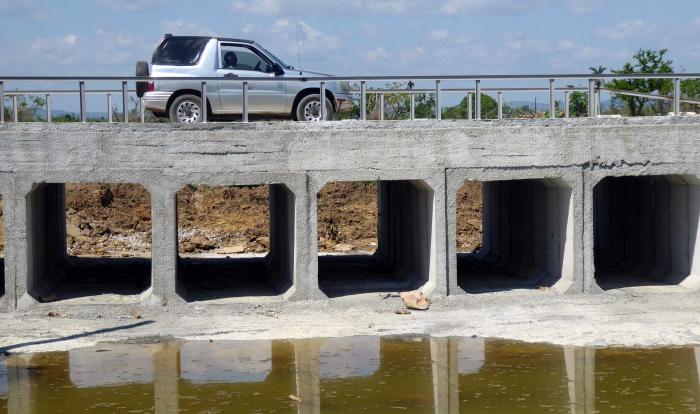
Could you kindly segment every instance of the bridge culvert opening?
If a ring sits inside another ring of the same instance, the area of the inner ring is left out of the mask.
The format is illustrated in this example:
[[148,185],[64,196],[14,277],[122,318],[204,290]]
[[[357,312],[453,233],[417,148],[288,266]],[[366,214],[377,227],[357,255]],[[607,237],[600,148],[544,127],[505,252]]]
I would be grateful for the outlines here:
[[594,213],[594,248],[595,280],[602,289],[637,288],[656,290],[676,290],[697,289],[700,285],[700,252],[698,226],[700,211],[700,182],[695,176],[681,175],[606,177],[595,186],[593,195]]
[[458,285],[467,293],[480,293],[518,289],[563,288],[573,277],[572,190],[564,181],[559,179],[523,179],[498,181],[468,181],[457,191],[457,212],[456,225]]
[[293,286],[294,259],[295,195],[283,184],[244,186],[200,186],[190,185],[180,190],[177,195],[178,221],[178,252],[177,291],[188,302],[250,297],[268,297],[273,298],[287,294]]
[[433,230],[433,213],[434,191],[422,180],[388,180],[361,182],[330,182],[317,194],[318,264],[318,282],[320,290],[330,297],[361,293],[402,291],[419,288],[428,282],[429,277]]
[[29,273],[28,288],[29,294],[40,302],[48,302],[86,298],[92,303],[123,303],[126,296],[136,302],[151,285],[151,264],[150,251],[151,229],[151,209],[150,194],[139,184],[93,183],[82,184],[42,183],[35,186],[28,196],[28,231]]

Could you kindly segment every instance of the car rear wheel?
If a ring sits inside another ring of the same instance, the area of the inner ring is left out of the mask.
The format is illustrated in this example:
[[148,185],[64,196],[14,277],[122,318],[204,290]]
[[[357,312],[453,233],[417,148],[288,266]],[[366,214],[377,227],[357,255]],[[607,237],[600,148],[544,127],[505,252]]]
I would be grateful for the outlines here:
[[[320,94],[310,94],[301,99],[297,105],[296,110],[296,119],[300,121],[320,121]],[[331,102],[328,98],[325,98],[326,112],[325,120],[332,120],[334,116],[333,106]]]
[[200,97],[194,95],[186,94],[178,97],[172,102],[169,113],[171,121],[186,124],[201,123],[202,106]]

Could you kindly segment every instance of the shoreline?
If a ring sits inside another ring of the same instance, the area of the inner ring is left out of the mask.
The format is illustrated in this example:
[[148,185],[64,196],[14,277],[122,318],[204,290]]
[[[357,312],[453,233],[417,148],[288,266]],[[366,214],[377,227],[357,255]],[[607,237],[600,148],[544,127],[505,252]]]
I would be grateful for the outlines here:
[[[62,306],[58,303],[46,304],[31,310],[0,314],[0,350],[12,353],[58,351],[90,346],[100,342],[122,342],[145,343],[173,340],[260,340],[369,335],[390,335],[475,336],[560,345],[604,347],[611,346],[644,347],[678,346],[700,344],[700,298],[695,293],[642,293],[618,291],[592,295],[562,295],[545,291],[511,291],[500,293],[434,298],[434,303],[428,311],[414,311],[409,315],[398,315],[393,312],[404,307],[399,298],[382,299],[377,293],[325,300],[254,305],[250,304],[215,305],[202,302],[153,308],[99,305]],[[57,312],[59,316],[48,316],[49,311]]]

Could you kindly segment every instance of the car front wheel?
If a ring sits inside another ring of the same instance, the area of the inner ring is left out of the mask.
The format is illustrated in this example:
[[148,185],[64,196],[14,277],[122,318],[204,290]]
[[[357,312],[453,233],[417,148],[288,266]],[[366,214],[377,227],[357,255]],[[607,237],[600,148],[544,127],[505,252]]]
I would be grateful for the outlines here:
[[201,123],[202,106],[200,97],[194,95],[186,94],[178,97],[172,102],[169,113],[170,121],[186,124]]
[[[296,110],[296,119],[300,121],[317,121],[321,120],[320,94],[310,94],[301,99],[297,105]],[[332,120],[334,116],[333,106],[331,102],[328,98],[325,98],[326,112],[326,116],[324,120]]]

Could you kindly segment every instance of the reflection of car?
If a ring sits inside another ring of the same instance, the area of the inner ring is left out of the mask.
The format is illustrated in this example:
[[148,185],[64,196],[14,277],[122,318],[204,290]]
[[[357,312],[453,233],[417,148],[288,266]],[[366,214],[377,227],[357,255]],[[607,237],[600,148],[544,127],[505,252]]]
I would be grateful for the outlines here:
[[[272,81],[248,82],[248,110],[249,114],[281,115],[290,116],[296,120],[320,120],[320,87],[318,82],[313,82],[313,76],[329,76],[314,72],[296,70],[253,41],[225,38],[166,35],[153,54],[150,74],[147,62],[137,62],[136,76],[171,77],[218,77],[225,78],[248,77],[269,77],[273,79],[302,76],[308,78],[310,82],[296,81]],[[143,96],[145,108],[158,116],[184,123],[200,122],[201,106],[201,81],[176,81],[158,80],[153,82],[138,82],[137,89],[139,96]],[[242,82],[208,81],[207,86],[208,113],[215,115],[242,114]],[[344,82],[326,82],[326,97],[327,119],[332,119],[335,113],[348,111],[353,106],[353,99],[349,92],[349,85]]]

